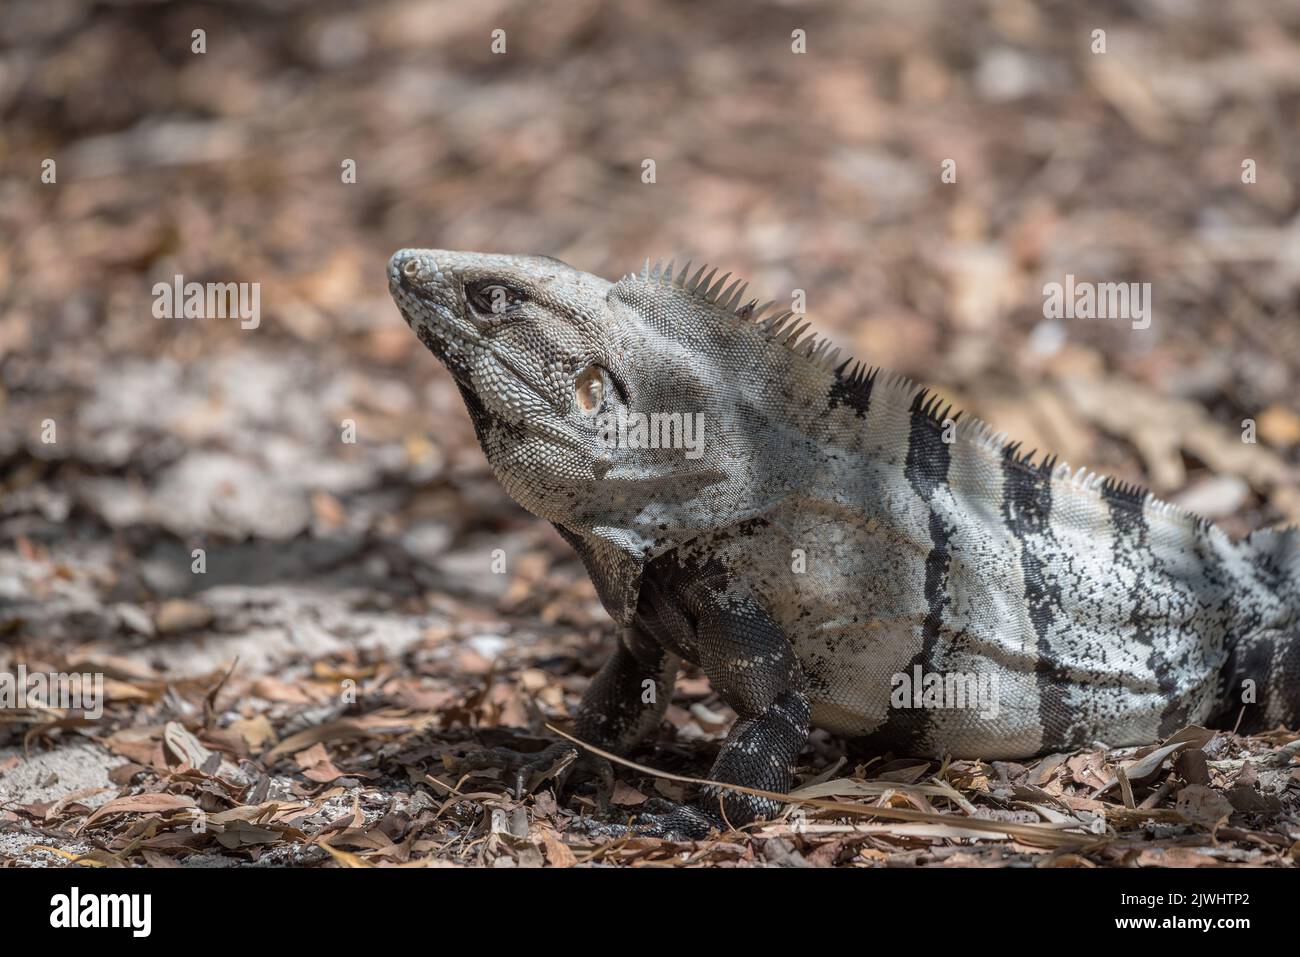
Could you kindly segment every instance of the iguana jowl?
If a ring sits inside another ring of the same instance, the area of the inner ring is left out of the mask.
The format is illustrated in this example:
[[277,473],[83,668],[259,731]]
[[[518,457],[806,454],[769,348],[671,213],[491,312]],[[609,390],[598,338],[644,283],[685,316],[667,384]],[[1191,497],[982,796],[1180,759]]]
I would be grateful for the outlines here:
[[[582,701],[576,732],[597,745],[624,751],[659,724],[680,659],[695,662],[738,716],[712,771],[713,779],[785,792],[811,724],[905,753],[1011,759],[1103,741],[1114,746],[1150,742],[1190,722],[1234,722],[1245,706],[1243,729],[1300,724],[1300,531],[1261,531],[1236,544],[1215,526],[1121,483],[1034,457],[978,421],[952,416],[917,384],[843,360],[793,316],[745,301],[743,283],[668,262],[611,283],[550,258],[405,249],[389,260],[389,287],[408,325],[454,375],[492,469],[514,500],[554,524],[580,555],[606,608],[622,629],[617,646]],[[991,676],[997,708],[895,707],[898,675],[912,676],[922,674]],[[702,455],[656,443],[610,442],[611,414],[703,415]],[[773,803],[728,791],[724,808],[732,824],[774,811]],[[654,704],[643,704],[646,680],[658,684]]]

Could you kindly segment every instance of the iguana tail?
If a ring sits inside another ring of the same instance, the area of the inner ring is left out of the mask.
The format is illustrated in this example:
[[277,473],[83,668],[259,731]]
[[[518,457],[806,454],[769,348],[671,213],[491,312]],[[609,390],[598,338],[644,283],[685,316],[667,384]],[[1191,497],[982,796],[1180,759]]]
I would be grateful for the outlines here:
[[1267,730],[1281,725],[1291,729],[1300,728],[1300,527],[1255,532],[1239,545],[1259,583],[1259,598],[1245,600],[1241,627],[1230,639],[1229,656],[1222,672],[1220,721],[1230,727],[1240,718],[1239,730],[1243,733]]

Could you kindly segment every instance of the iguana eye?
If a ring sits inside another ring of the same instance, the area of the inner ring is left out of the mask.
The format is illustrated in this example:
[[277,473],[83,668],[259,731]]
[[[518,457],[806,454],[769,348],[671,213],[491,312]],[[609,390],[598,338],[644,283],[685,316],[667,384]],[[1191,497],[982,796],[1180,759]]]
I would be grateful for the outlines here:
[[466,299],[477,313],[487,316],[504,314],[518,309],[524,302],[524,296],[516,290],[499,283],[482,282],[466,285]]
[[585,413],[590,414],[599,410],[604,404],[606,390],[605,373],[599,366],[592,365],[583,370],[577,377],[575,381],[575,399],[579,408]]

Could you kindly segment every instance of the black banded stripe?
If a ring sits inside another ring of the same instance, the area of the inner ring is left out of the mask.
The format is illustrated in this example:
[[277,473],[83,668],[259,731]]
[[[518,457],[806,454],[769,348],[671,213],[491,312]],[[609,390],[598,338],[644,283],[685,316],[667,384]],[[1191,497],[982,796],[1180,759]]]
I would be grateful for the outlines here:
[[827,396],[828,408],[832,410],[842,405],[853,409],[857,418],[865,419],[870,405],[870,400],[876,376],[876,370],[866,370],[857,364],[850,372],[848,361],[836,369],[836,378]]
[[[924,596],[928,607],[922,626],[922,647],[906,667],[906,673],[911,676],[918,665],[927,673],[940,670],[938,647],[945,608],[949,602],[948,581],[951,530],[946,526],[934,500],[937,491],[947,487],[950,462],[950,446],[942,440],[942,427],[934,420],[925,392],[919,392],[912,403],[904,475],[913,490],[929,507],[928,526],[931,544],[925,563]],[[903,709],[892,711],[882,733],[900,753],[925,754],[929,729],[934,716],[927,709]]]
[[1059,583],[1049,576],[1050,566],[1047,556],[1058,550],[1050,525],[1052,503],[1050,474],[1045,467],[1035,467],[1019,456],[1019,446],[1013,444],[1005,448],[1003,458],[1003,489],[1002,512],[1007,528],[1020,544],[1020,560],[1027,611],[1036,636],[1036,654],[1035,674],[1038,693],[1039,724],[1042,730],[1041,747],[1045,749],[1061,747],[1068,743],[1071,719],[1066,683],[1068,675],[1060,665],[1051,641],[1051,633],[1063,606]]
[[1132,630],[1133,639],[1149,649],[1147,662],[1162,697],[1168,702],[1160,716],[1158,734],[1162,739],[1179,730],[1186,722],[1186,709],[1177,698],[1178,684],[1174,664],[1163,657],[1156,645],[1156,639],[1165,617],[1152,614],[1146,599],[1155,583],[1151,580],[1158,567],[1151,547],[1145,510],[1146,492],[1136,487],[1108,481],[1101,486],[1101,495],[1108,508],[1110,520],[1114,530],[1113,557],[1116,564],[1132,569],[1134,581],[1126,602],[1131,608],[1127,624]]

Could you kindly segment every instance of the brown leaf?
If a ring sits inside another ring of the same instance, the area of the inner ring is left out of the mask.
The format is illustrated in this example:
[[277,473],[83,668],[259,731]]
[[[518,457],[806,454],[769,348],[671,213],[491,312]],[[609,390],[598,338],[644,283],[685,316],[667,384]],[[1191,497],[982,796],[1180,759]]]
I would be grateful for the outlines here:
[[1061,753],[1046,756],[1029,772],[1029,776],[1037,785],[1042,786],[1048,783],[1054,773],[1068,758],[1067,754]]
[[305,778],[320,783],[328,783],[345,774],[335,766],[322,743],[317,743],[306,749],[294,754],[294,760],[303,771]]
[[330,783],[346,774],[331,763],[327,761],[313,766],[303,771],[303,776],[312,781],[319,783]]
[[554,829],[548,826],[542,826],[537,829],[540,841],[547,860],[553,867],[571,867],[577,863],[577,859],[569,847],[561,841]]
[[[1149,781],[1159,773],[1166,759],[1172,755],[1188,747],[1202,747],[1214,736],[1214,732],[1195,726],[1187,726],[1166,740],[1165,744],[1152,750],[1140,759],[1125,767],[1129,780],[1135,784],[1143,784]],[[1101,794],[1118,784],[1118,777],[1112,776],[1096,793]]]
[[120,786],[129,785],[136,775],[149,770],[146,766],[130,762],[116,766],[108,772],[108,777],[111,782]]
[[1186,750],[1179,754],[1175,762],[1175,770],[1181,779],[1188,784],[1208,785],[1211,780],[1207,761],[1204,751],[1198,748]]
[[418,730],[438,720],[438,716],[425,714],[411,715],[389,712],[378,712],[354,718],[345,718],[312,727],[286,738],[264,755],[263,760],[269,764],[285,754],[295,753],[317,742],[359,738],[367,736]]
[[874,776],[877,780],[908,784],[914,783],[926,774],[929,768],[929,762],[922,760],[896,760],[882,766]]
[[324,843],[317,844],[330,854],[341,866],[349,868],[372,868],[375,866],[354,853],[337,849]]
[[141,848],[141,854],[145,861],[150,867],[157,868],[179,868],[183,866],[172,857],[149,848]]
[[266,714],[260,714],[252,718],[236,720],[229,725],[229,730],[234,732],[243,740],[249,751],[255,754],[263,749],[266,744],[276,739],[276,734]]
[[168,599],[159,606],[154,619],[156,631],[160,634],[172,634],[204,628],[213,621],[214,615],[211,609],[201,603],[186,599]]
[[284,835],[279,831],[256,826],[242,820],[236,819],[228,822],[220,833],[215,834],[215,839],[224,847],[231,849],[245,845],[269,843],[282,840]]
[[292,683],[286,682],[272,676],[264,676],[256,681],[253,686],[253,691],[257,696],[274,702],[304,705],[318,703],[318,696],[307,694],[304,686],[300,683]]
[[1234,809],[1231,803],[1219,793],[1211,788],[1200,785],[1188,785],[1179,792],[1176,803],[1176,810],[1184,819],[1213,831],[1231,815]]
[[83,798],[110,790],[109,788],[92,787],[77,790],[65,795],[54,802],[46,809],[44,816],[45,821],[52,821],[61,814],[64,809]]
[[1221,867],[1225,866],[1222,862],[1193,848],[1175,847],[1158,847],[1141,851],[1136,861],[1139,866],[1148,867]]
[[194,735],[177,722],[168,722],[164,727],[163,737],[164,743],[170,752],[183,762],[193,768],[201,768],[213,754],[211,750],[202,745]]
[[162,727],[130,727],[115,732],[102,742],[112,752],[122,756],[137,764],[152,767],[156,743],[161,736]]
[[1065,762],[1075,782],[1086,787],[1099,788],[1103,791],[1117,782],[1114,777],[1110,777],[1110,784],[1106,783],[1107,779],[1104,768],[1105,764],[1105,753],[1092,751],[1079,754],[1071,757]]
[[111,814],[130,813],[161,813],[197,807],[192,799],[184,796],[161,793],[149,793],[138,795],[126,796],[109,801],[94,812],[81,826],[78,831],[83,830],[98,820]]
[[1226,795],[1228,801],[1237,812],[1266,815],[1274,815],[1280,813],[1283,809],[1282,803],[1276,796],[1258,791],[1250,784],[1238,783]]
[[294,754],[293,759],[300,769],[306,769],[322,762],[328,762],[330,758],[323,744],[318,742],[307,748]]
[[634,806],[645,802],[648,798],[642,792],[620,780],[616,780],[613,792],[610,798],[611,803],[622,806]]

